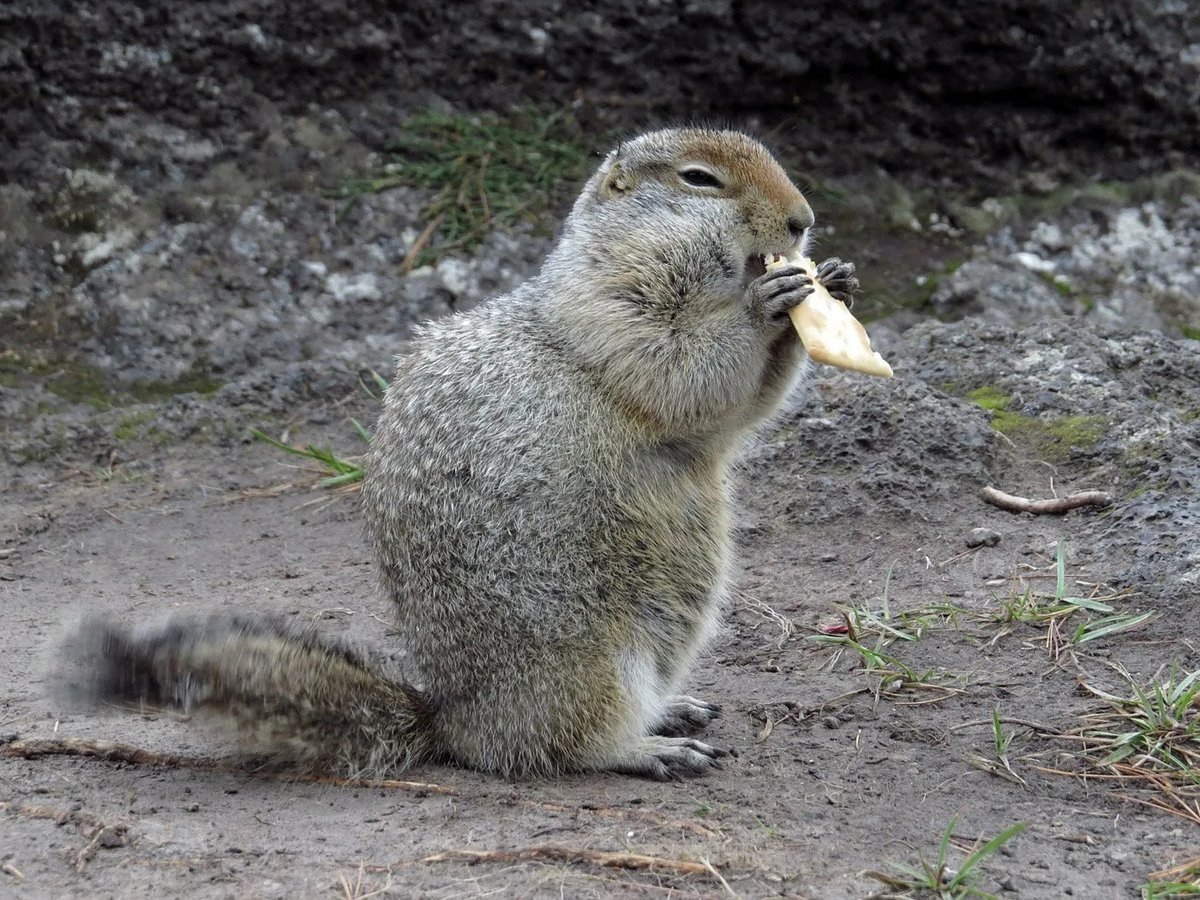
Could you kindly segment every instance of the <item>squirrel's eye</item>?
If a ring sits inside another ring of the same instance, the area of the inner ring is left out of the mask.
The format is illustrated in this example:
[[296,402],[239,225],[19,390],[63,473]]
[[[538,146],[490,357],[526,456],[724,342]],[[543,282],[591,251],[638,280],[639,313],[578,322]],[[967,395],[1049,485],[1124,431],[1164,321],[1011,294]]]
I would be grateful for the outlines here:
[[723,182],[711,172],[706,169],[692,167],[680,170],[679,175],[684,182],[695,187],[720,189],[724,188]]

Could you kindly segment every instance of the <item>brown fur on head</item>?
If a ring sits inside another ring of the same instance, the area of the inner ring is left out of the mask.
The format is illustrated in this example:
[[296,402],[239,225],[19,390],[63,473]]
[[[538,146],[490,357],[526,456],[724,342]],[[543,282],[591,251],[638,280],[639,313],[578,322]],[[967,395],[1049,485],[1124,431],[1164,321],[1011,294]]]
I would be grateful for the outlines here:
[[743,284],[764,272],[764,257],[788,252],[805,240],[815,217],[807,201],[766,146],[740,132],[683,128],[652,131],[626,142],[610,152],[579,197],[563,232],[573,254],[591,246],[593,259],[601,265],[617,251],[623,269],[640,268],[638,257],[648,260],[669,245],[679,247],[694,243],[723,245],[706,254],[719,261],[735,283]]
[[812,210],[803,195],[767,148],[741,132],[694,129],[670,129],[648,133],[622,145],[609,156],[601,170],[595,196],[602,202],[632,195],[647,182],[653,182],[688,196],[734,199],[747,219],[750,228],[764,245],[759,252],[782,252],[792,248],[814,221]]
[[686,128],[654,131],[627,141],[608,155],[579,196],[558,243],[540,272],[538,287],[566,346],[591,370],[603,373],[613,395],[640,420],[665,433],[708,427],[733,442],[748,420],[732,414],[726,430],[722,418],[742,405],[773,407],[796,371],[796,342],[786,321],[764,328],[756,313],[753,286],[766,272],[766,259],[804,247],[814,216],[808,203],[767,147],[741,132]]

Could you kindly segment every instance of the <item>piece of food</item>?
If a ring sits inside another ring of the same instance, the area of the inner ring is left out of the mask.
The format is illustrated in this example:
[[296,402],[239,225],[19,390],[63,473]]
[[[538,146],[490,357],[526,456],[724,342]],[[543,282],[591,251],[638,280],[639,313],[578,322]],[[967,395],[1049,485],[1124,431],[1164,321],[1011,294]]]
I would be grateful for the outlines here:
[[817,362],[881,377],[892,378],[893,370],[879,353],[872,350],[870,340],[862,324],[850,313],[845,304],[834,299],[817,280],[815,262],[797,252],[787,257],[779,257],[767,262],[767,269],[789,264],[801,267],[813,280],[814,290],[803,302],[788,312],[810,358]]

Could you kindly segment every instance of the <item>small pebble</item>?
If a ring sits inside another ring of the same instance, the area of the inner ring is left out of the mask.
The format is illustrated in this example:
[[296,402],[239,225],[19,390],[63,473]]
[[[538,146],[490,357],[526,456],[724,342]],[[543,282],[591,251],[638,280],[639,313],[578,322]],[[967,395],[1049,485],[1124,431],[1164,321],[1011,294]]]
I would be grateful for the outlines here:
[[835,729],[840,728],[842,724],[839,718],[835,715],[828,715],[821,720],[823,726],[828,729]]
[[997,532],[987,528],[978,527],[971,530],[966,539],[966,544],[969,548],[973,548],[983,546],[995,546],[1001,541],[1001,535]]
[[107,849],[113,849],[125,846],[127,842],[124,831],[119,828],[111,826],[106,826],[100,831],[98,842],[100,847]]

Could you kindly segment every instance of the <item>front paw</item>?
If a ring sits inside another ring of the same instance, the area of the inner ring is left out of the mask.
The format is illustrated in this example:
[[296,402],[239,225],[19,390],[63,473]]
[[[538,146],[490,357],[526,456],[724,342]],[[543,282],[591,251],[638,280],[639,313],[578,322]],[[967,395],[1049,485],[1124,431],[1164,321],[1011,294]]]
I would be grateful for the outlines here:
[[813,291],[813,282],[804,270],[796,266],[787,265],[776,268],[752,281],[747,289],[746,301],[751,314],[757,320],[774,326],[786,320],[788,311],[803,302]]
[[685,695],[677,695],[670,698],[658,721],[651,727],[651,734],[662,736],[684,736],[694,734],[703,729],[721,714],[719,706]]
[[826,260],[818,265],[816,269],[817,279],[834,298],[844,303],[848,309],[852,307],[853,299],[852,295],[860,290],[859,281],[855,275],[856,268],[854,262],[843,262],[838,256]]

